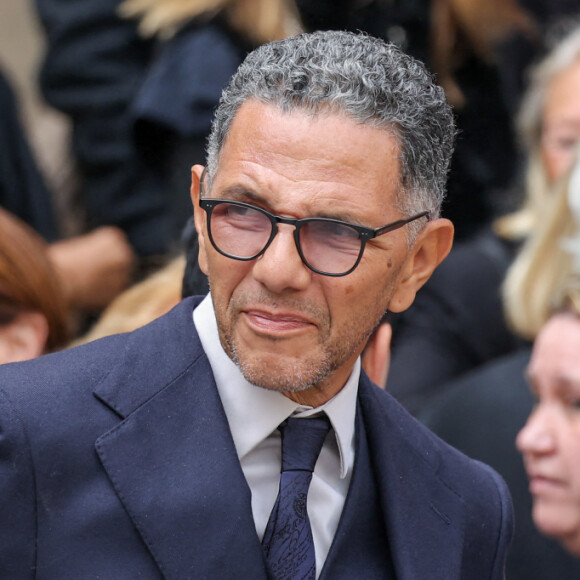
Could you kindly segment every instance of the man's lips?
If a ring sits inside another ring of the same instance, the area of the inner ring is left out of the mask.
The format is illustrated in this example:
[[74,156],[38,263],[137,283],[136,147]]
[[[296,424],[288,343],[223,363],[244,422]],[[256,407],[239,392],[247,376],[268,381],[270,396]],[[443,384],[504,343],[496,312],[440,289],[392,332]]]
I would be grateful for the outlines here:
[[297,330],[301,330],[313,326],[313,322],[307,318],[297,313],[280,312],[272,312],[255,309],[246,309],[241,312],[245,317],[249,325],[258,332],[275,333],[285,333]]

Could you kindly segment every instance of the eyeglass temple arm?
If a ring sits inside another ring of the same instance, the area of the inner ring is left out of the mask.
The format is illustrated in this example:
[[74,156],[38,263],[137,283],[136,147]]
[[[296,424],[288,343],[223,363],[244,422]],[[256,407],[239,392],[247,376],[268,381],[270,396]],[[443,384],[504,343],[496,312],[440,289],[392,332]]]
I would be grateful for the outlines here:
[[426,216],[428,222],[431,218],[429,211],[424,211],[409,218],[405,218],[394,222],[386,226],[374,230],[374,237],[396,230],[411,222]]

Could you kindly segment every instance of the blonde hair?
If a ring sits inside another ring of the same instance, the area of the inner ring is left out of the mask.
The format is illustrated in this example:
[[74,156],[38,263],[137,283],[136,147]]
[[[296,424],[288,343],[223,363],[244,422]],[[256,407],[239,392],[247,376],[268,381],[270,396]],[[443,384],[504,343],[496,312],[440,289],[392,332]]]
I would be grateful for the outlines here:
[[574,262],[573,255],[563,247],[564,240],[574,236],[576,227],[568,201],[569,176],[579,162],[578,157],[576,164],[555,187],[551,199],[544,200],[542,219],[536,220],[535,231],[531,233],[521,251],[508,271],[502,290],[505,314],[508,324],[515,333],[529,340],[533,340],[552,313],[556,304],[561,301],[563,291],[574,272]]
[[181,300],[182,283],[186,260],[184,256],[176,257],[164,267],[141,282],[136,284],[121,294],[107,307],[91,330],[82,337],[76,340],[71,346],[82,344],[110,335],[134,330],[152,321],[167,312]]
[[524,204],[518,211],[498,219],[494,224],[494,230],[501,237],[508,239],[521,239],[530,233],[544,212],[546,199],[550,194],[551,185],[541,156],[541,146],[543,115],[547,92],[554,78],[575,64],[580,58],[580,25],[571,30],[538,65],[531,70],[529,86],[522,101],[516,124],[522,143],[528,152],[528,164],[525,182],[526,196]]
[[139,29],[141,34],[146,37],[158,36],[162,38],[169,38],[192,19],[204,19],[209,20],[221,13],[233,30],[256,45],[285,38],[301,31],[299,16],[293,0],[124,0],[119,9],[120,16],[139,19]]

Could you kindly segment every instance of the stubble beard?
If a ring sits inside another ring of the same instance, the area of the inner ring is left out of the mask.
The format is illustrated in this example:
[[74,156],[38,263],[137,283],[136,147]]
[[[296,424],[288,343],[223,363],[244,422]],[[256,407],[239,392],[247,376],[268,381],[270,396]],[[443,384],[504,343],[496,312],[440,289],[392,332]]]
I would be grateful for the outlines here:
[[[302,354],[298,358],[278,359],[273,366],[272,355],[262,356],[258,353],[251,352],[247,353],[240,349],[235,339],[233,330],[241,311],[241,305],[248,302],[243,296],[233,297],[224,316],[220,317],[217,312],[220,340],[225,351],[240,370],[245,379],[253,385],[269,390],[284,392],[297,392],[304,391],[321,384],[343,365],[368,338],[380,323],[383,313],[376,313],[364,320],[351,320],[334,339],[330,340],[332,324],[329,313],[316,307],[297,301],[284,301],[284,305],[294,311],[305,312],[309,318],[317,321],[319,330],[318,347]],[[280,302],[265,295],[252,300],[252,303],[278,306]],[[278,341],[272,338],[273,343]]]
[[240,356],[234,342],[231,346],[231,354],[228,352],[232,360],[239,368],[245,379],[252,384],[265,389],[283,392],[297,392],[307,390],[323,382],[337,367],[329,356],[325,354],[315,360],[306,360],[302,359],[296,364],[280,365],[275,374],[268,371],[269,362],[259,356],[255,356],[249,361]]

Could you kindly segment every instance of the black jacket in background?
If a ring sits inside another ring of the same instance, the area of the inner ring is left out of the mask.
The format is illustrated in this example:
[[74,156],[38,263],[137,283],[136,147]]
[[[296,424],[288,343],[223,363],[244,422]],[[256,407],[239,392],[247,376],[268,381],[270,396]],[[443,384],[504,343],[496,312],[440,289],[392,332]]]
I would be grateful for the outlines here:
[[0,206],[15,215],[29,225],[50,243],[59,239],[59,233],[52,203],[51,195],[42,177],[29,146],[22,126],[20,122],[15,97],[5,75],[0,70]]

